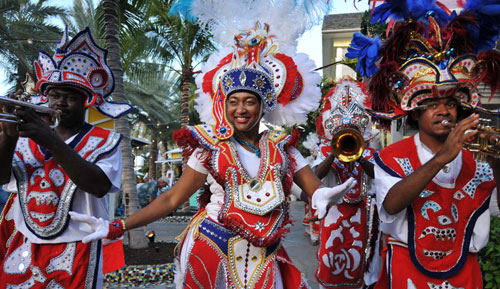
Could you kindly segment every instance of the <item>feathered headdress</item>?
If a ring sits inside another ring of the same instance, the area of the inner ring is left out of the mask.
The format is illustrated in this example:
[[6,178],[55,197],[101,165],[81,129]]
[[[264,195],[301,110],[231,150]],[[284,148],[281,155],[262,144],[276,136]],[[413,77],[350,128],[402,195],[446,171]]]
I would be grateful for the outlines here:
[[[467,106],[480,109],[479,83],[484,82],[492,87],[491,97],[500,86],[498,75],[500,71],[500,53],[493,48],[500,31],[500,0],[483,1],[475,0],[460,3],[464,8],[459,15],[451,11],[438,1],[432,0],[391,0],[375,7],[374,3],[371,23],[384,22],[390,18],[387,35],[391,34],[382,47],[378,47],[376,57],[371,48],[369,67],[364,69],[371,72],[366,75],[370,78],[369,91],[372,98],[372,107],[378,117],[391,119],[404,116],[410,111],[418,107],[423,100],[430,98],[454,97]],[[374,41],[362,35],[355,35],[350,50],[361,51],[353,57],[366,57],[367,45],[373,46]],[[363,42],[357,38],[367,38]]]
[[210,57],[196,79],[198,97],[196,108],[203,122],[214,125],[215,136],[220,139],[229,139],[233,133],[233,128],[226,118],[226,98],[230,93],[241,90],[250,91],[261,97],[264,107],[264,119],[272,124],[280,126],[298,124],[306,121],[307,113],[315,110],[318,106],[321,95],[318,84],[321,80],[320,75],[313,71],[315,64],[306,54],[296,54],[296,41],[305,30],[321,20],[328,10],[328,1],[307,0],[301,1],[278,0],[272,1],[250,1],[190,0],[178,2],[170,11],[191,19],[196,18],[199,24],[209,30],[224,48]]
[[345,128],[352,128],[357,129],[362,134],[369,122],[369,115],[365,110],[370,107],[370,100],[365,82],[355,81],[349,78],[340,81],[335,84],[322,99],[322,106],[321,111],[316,121],[316,133],[321,137],[330,141],[337,132]]
[[97,45],[91,35],[88,27],[80,32],[69,42],[68,38],[67,26],[61,40],[57,44],[56,50],[53,56],[44,51],[40,51],[38,59],[34,64],[37,77],[36,89],[41,92],[41,103],[48,101],[46,95],[49,89],[53,87],[73,87],[82,91],[87,95],[85,107],[95,106],[102,113],[113,118],[117,118],[129,112],[132,108],[129,104],[108,102],[104,99],[114,90],[114,77],[110,68],[106,62],[107,50],[103,49]]

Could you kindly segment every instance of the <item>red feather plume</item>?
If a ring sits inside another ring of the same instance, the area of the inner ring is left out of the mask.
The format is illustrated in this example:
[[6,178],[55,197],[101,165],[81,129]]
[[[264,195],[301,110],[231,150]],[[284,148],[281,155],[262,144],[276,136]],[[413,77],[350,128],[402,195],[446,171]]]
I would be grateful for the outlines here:
[[412,37],[412,33],[417,33],[422,34],[424,31],[422,24],[415,22],[400,22],[395,25],[394,30],[390,38],[387,40],[382,49],[383,53],[382,63],[386,62],[395,61],[399,61],[407,58],[407,51],[408,45]]
[[490,97],[488,101],[491,101],[495,93],[500,87],[500,76],[499,78],[500,70],[500,52],[497,50],[491,50],[480,53],[477,58],[481,61],[480,65],[482,65],[485,70],[485,75],[483,81],[487,84],[491,86],[491,93]]
[[451,47],[455,49],[457,55],[460,55],[473,52],[474,43],[471,42],[469,35],[468,26],[472,25],[477,26],[478,24],[474,16],[469,12],[464,12],[459,15],[449,22],[446,27],[442,31],[442,36],[443,42],[447,43],[447,47]]
[[388,85],[388,80],[391,75],[398,72],[398,65],[395,61],[391,61],[383,64],[380,66],[378,71],[371,77],[368,88],[372,99],[372,109],[376,111],[387,112],[394,110],[394,102],[392,90]]

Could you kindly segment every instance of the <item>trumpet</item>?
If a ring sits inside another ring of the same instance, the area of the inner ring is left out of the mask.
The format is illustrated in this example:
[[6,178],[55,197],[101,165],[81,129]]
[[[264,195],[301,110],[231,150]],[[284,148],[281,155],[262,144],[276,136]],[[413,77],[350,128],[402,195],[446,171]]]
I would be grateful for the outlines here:
[[[482,138],[477,134],[464,142],[464,148],[470,152],[474,153],[474,159],[481,162],[486,162],[489,156],[496,158],[500,158],[500,150],[494,146],[497,144],[490,144],[488,138]],[[500,135],[500,128],[494,127],[490,125],[491,121],[490,119],[479,118],[479,124],[475,127],[478,131],[483,132],[490,136],[496,134]],[[455,124],[448,120],[441,121],[441,125],[445,127],[455,127]]]
[[332,138],[331,144],[332,152],[336,158],[344,162],[352,162],[356,160],[361,157],[366,145],[363,137],[359,131],[353,128],[344,128],[336,132]]
[[[0,96],[0,105],[6,107],[12,107],[19,106],[29,108],[34,110],[34,111],[42,116],[49,116],[48,121],[49,125],[53,128],[59,124],[61,112],[57,110],[47,107],[34,104],[29,102],[30,96],[28,93],[24,93],[17,97],[20,99],[16,99],[3,96]],[[0,122],[20,123],[22,121],[13,113],[8,112],[0,113]]]

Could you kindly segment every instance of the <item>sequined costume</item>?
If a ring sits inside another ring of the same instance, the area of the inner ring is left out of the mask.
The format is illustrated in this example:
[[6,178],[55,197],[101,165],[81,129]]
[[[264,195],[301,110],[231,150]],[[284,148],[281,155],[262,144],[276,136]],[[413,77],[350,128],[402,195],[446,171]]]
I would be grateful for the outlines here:
[[[103,276],[103,248],[100,240],[84,244],[81,240],[92,231],[85,224],[70,219],[68,212],[73,211],[109,220],[108,209],[108,196],[98,197],[84,191],[73,182],[62,167],[47,149],[28,138],[18,137],[12,164],[11,180],[8,186],[10,191],[14,191],[5,208],[0,221],[0,288],[67,288],[102,288]],[[67,28],[53,56],[41,50],[34,66],[37,75],[36,90],[42,94],[32,96],[31,101],[37,104],[42,104],[48,101],[48,91],[53,88],[71,88],[83,93],[86,108],[93,106],[101,112],[113,118],[117,118],[127,113],[132,107],[128,104],[106,102],[105,98],[114,90],[114,79],[110,68],[105,61],[107,51],[97,46],[88,28],[76,35],[72,40],[68,39]],[[120,188],[122,164],[120,146],[121,134],[84,123],[80,131],[65,140],[66,145],[75,151],[82,159],[99,167],[111,183],[110,192],[118,192]]]
[[[190,133],[182,134],[181,145],[189,151],[194,151],[188,163],[193,169],[209,174],[211,197],[210,201],[192,221],[180,247],[180,267],[178,280],[182,280],[184,288],[202,287],[207,288],[254,288],[308,288],[299,271],[290,261],[280,241],[286,231],[285,225],[290,224],[288,202],[294,171],[308,164],[293,147],[296,140],[282,131],[266,131],[261,138],[259,147],[262,153],[256,175],[250,173],[242,161],[249,158],[239,157],[246,150],[237,148],[238,144],[231,140],[219,140],[211,133],[213,128],[207,125],[200,125],[189,128]],[[195,142],[186,140],[190,135],[194,136]],[[296,169],[296,158],[300,166]],[[188,142],[192,147],[185,147]]]
[[[464,9],[452,11],[442,2],[429,0],[423,7],[420,0],[403,1],[385,1],[378,6],[374,3],[371,23],[388,23],[387,38],[382,46],[379,38],[370,38],[358,33],[354,35],[347,57],[360,59],[357,69],[370,79],[369,91],[372,97],[371,113],[379,119],[391,120],[406,117],[419,125],[419,134],[395,143],[380,151],[375,158],[375,187],[380,221],[380,229],[389,236],[388,243],[383,253],[385,259],[383,271],[375,288],[482,288],[481,274],[475,254],[487,244],[490,212],[498,212],[495,183],[491,169],[487,163],[476,161],[468,151],[463,150],[449,163],[443,166],[421,192],[408,187],[409,205],[401,210],[390,203],[397,199],[391,194],[391,200],[386,202],[388,191],[404,193],[404,188],[395,185],[428,162],[433,161],[434,154],[423,142],[434,143],[436,149],[445,149],[445,137],[453,136],[452,129],[440,131],[438,117],[451,118],[459,124],[463,111],[497,113],[482,107],[479,87],[486,83],[491,89],[490,99],[500,87],[498,80],[500,53],[494,49],[500,30],[498,3],[472,0],[456,3]],[[450,109],[433,111],[426,104],[447,102],[453,103]],[[387,213],[383,204],[387,205],[398,212],[393,215]],[[419,116],[431,116],[422,120]],[[422,128],[428,124],[432,129]]]
[[[330,186],[342,183],[353,176],[357,181],[357,185],[349,192],[345,194],[341,202],[331,207],[326,216],[320,223],[320,240],[317,252],[318,265],[315,276],[321,288],[362,288],[373,283],[378,276],[380,265],[378,223],[374,198],[371,188],[372,181],[358,161],[346,162],[334,157],[327,174],[321,181]],[[365,110],[366,104],[369,99],[364,83],[355,81],[351,79],[345,79],[336,83],[323,98],[322,109],[316,123],[317,133],[321,138],[321,142],[318,148],[320,154],[313,164],[313,168],[322,163],[332,152],[332,139],[347,132],[352,129],[359,132],[360,136],[371,135],[370,130],[366,129],[369,118]],[[372,147],[364,147],[361,155],[365,161],[371,160],[375,151]]]
[[[380,261],[379,253],[376,249],[379,244],[378,223],[374,196],[367,194],[370,188],[371,180],[364,172],[360,164],[356,162],[353,168],[339,160],[335,159],[332,165],[332,170],[337,183],[341,183],[353,176],[358,182],[351,192],[345,195],[342,202],[331,208],[325,218],[320,223],[320,245],[317,252],[318,264],[316,271],[316,279],[325,288],[363,288],[366,281],[373,282],[373,278],[367,277],[372,262],[376,263]],[[362,156],[367,160],[371,160],[374,150],[367,147]],[[328,143],[320,148],[325,157],[332,152]],[[373,264],[375,272],[370,273],[378,276],[378,264]]]
[[[210,201],[191,223],[191,227],[184,238],[180,252],[180,265],[176,285],[180,288],[306,288],[307,286],[300,273],[291,263],[280,241],[289,222],[288,201],[294,172],[308,164],[295,148],[297,136],[289,136],[280,130],[267,131],[258,136],[260,153],[252,154],[235,141],[235,126],[229,121],[226,113],[228,101],[232,93],[243,92],[253,94],[259,99],[261,118],[276,127],[289,126],[305,122],[308,113],[317,109],[321,95],[318,85],[322,78],[314,70],[314,64],[306,54],[295,53],[296,40],[312,23],[322,18],[329,6],[327,1],[261,1],[181,0],[171,9],[182,17],[191,18],[203,27],[209,28],[215,39],[223,48],[211,55],[196,78],[197,90],[196,108],[204,124],[174,133],[174,137],[186,154],[191,156],[187,164],[195,170],[206,175],[210,188]],[[293,19],[294,25],[288,25],[284,19]],[[259,125],[256,120],[252,129]]]
[[[386,251],[384,274],[376,288],[399,288],[412,284],[409,288],[419,288],[433,284],[439,288],[482,288],[481,274],[476,254],[487,242],[489,227],[490,207],[496,208],[496,185],[491,169],[487,163],[474,161],[472,154],[464,149],[449,166],[438,173],[409,207],[396,215],[390,215],[383,209],[382,204],[388,189],[394,184],[417,169],[433,156],[421,142],[418,134],[386,147],[375,156],[376,165],[375,180],[378,202],[381,207],[380,217],[383,222],[380,229],[390,235]],[[494,197],[489,200],[493,191]]]
[[[102,245],[98,240],[84,245],[80,240],[89,232],[69,219],[68,210],[75,210],[108,219],[107,208],[107,198],[98,198],[81,191],[68,177],[50,154],[30,139],[20,138],[17,145],[14,160],[13,173],[17,182],[18,192],[12,196],[4,210],[0,226],[1,267],[0,274],[0,288],[93,288],[102,283]],[[114,191],[118,190],[116,178],[120,162],[120,155],[117,147],[122,137],[116,133],[86,124],[85,128],[73,138],[69,145],[87,161],[96,163],[107,175],[114,176]],[[116,169],[106,170],[108,166],[118,166]]]

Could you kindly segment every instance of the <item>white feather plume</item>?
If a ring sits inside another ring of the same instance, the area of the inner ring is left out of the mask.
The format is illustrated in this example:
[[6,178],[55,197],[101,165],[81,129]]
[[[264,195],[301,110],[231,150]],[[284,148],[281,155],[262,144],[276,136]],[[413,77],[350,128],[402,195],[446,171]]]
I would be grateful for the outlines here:
[[253,26],[256,21],[269,24],[272,28],[272,31],[277,34],[280,44],[284,48],[291,47],[295,48],[297,39],[308,29],[314,25],[320,23],[329,10],[330,6],[326,0],[267,0],[263,1],[249,0],[232,1],[222,0],[193,0],[191,8],[191,14],[196,17],[198,22],[209,31],[213,34],[215,40],[219,43],[225,46],[230,46],[234,35]]
[[200,116],[201,121],[208,124],[215,124],[212,114],[213,96],[202,91],[203,76],[209,71],[215,68],[221,59],[234,51],[234,36],[254,26],[257,21],[269,24],[270,28],[269,33],[276,36],[272,39],[279,45],[279,52],[284,53],[293,59],[303,79],[303,88],[301,96],[285,105],[278,103],[276,108],[264,116],[264,120],[279,126],[287,126],[306,122],[308,113],[317,109],[321,98],[321,93],[318,84],[322,81],[319,73],[311,71],[315,68],[314,62],[305,54],[296,54],[297,40],[308,28],[320,22],[329,10],[328,0],[249,0],[233,1],[211,0],[193,0],[190,9],[190,13],[197,18],[197,22],[213,34],[215,40],[224,48],[210,57],[203,67],[202,73],[197,76],[196,80],[198,96],[196,100],[196,108]]
[[264,115],[265,120],[276,125],[283,126],[288,126],[303,123],[307,121],[307,114],[315,110],[319,107],[319,103],[321,99],[321,91],[318,85],[321,81],[321,76],[316,72],[311,71],[315,68],[314,60],[313,62],[306,54],[300,53],[292,57],[298,68],[303,80],[303,90],[300,97],[284,106],[279,103],[276,109]]

